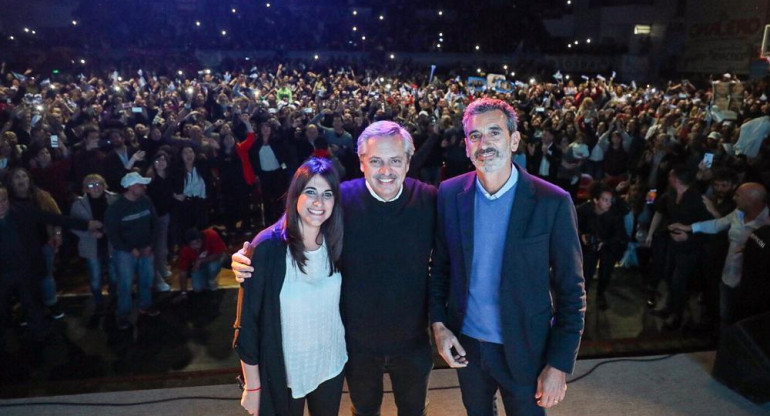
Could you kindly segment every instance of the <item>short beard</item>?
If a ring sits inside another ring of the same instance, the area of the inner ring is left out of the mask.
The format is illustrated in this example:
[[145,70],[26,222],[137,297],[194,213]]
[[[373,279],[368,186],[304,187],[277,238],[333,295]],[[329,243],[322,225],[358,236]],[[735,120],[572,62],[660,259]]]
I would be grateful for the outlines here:
[[[502,163],[502,158],[500,152],[496,149],[492,148],[485,151],[479,150],[474,153],[472,161],[474,165],[480,170],[486,173],[492,172],[498,169]],[[494,159],[486,159],[480,167],[478,161],[479,157],[484,156],[489,156],[494,155]]]

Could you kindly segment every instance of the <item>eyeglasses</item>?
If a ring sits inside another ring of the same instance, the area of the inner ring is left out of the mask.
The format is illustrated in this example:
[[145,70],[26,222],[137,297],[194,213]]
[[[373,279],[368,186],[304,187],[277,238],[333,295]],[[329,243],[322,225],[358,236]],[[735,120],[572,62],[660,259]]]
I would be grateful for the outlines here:
[[100,188],[104,186],[102,183],[90,183],[85,186],[90,189],[96,188]]

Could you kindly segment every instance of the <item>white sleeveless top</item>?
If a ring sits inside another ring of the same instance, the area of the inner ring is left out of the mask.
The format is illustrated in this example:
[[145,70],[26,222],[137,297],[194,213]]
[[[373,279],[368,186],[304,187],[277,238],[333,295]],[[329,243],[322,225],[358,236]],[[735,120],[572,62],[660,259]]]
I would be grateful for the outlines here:
[[288,386],[291,390],[293,398],[302,398],[314,390],[322,383],[341,373],[347,360],[344,329],[340,314],[341,275],[337,271],[329,277],[329,264],[325,242],[318,250],[305,252],[307,260],[304,274],[295,263],[288,248],[286,258],[286,275],[280,294],[281,322],[284,356]]

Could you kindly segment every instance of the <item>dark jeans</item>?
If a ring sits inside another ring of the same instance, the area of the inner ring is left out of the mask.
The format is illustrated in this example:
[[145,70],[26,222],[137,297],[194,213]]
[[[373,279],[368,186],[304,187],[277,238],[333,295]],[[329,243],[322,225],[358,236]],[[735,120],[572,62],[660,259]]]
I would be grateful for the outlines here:
[[363,352],[349,351],[349,359],[345,371],[352,404],[352,415],[357,416],[379,416],[383,393],[383,376],[385,371],[389,371],[395,402],[398,409],[398,416],[424,416],[426,412],[426,397],[429,375],[433,367],[431,347],[427,343],[416,350],[392,355],[375,354]]
[[687,301],[689,297],[689,285],[696,270],[699,254],[697,250],[684,251],[674,250],[670,249],[667,253],[666,264],[666,279],[669,285],[669,295],[667,299],[666,308],[680,318],[687,306]]
[[468,416],[491,416],[495,415],[494,406],[494,395],[499,389],[507,416],[545,416],[545,410],[537,405],[534,395],[536,390],[536,380],[532,380],[532,384],[523,386],[514,382],[505,358],[503,345],[481,341],[462,335],[459,341],[465,350],[468,361],[467,367],[458,369],[458,376],[462,398]]
[[597,289],[597,296],[603,295],[610,282],[616,260],[615,256],[607,249],[603,249],[598,252],[594,251],[589,248],[583,248],[583,263],[586,293],[587,293],[598,264],[599,266],[599,281]]
[[[344,377],[344,371],[336,376],[322,383],[314,390],[302,398],[295,399],[291,398],[289,405],[289,414],[292,416],[303,416],[306,401],[307,403],[310,416],[338,416]],[[290,398],[291,392],[288,393]]]

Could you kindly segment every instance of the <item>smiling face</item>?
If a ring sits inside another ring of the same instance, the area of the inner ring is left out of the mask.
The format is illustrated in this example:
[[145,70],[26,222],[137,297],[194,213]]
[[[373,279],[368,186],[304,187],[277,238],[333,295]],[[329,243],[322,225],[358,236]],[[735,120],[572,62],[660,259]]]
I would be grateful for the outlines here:
[[301,229],[306,232],[320,229],[321,225],[331,216],[334,206],[334,194],[327,180],[319,175],[314,175],[303,189],[297,200],[296,209],[300,219]]
[[398,133],[386,136],[374,136],[366,139],[366,153],[362,155],[360,167],[368,184],[379,197],[387,201],[391,200],[398,195],[409,168],[409,159],[404,147],[403,140]]
[[493,110],[471,116],[464,127],[466,135],[466,153],[477,170],[486,173],[491,173],[510,168],[512,155],[517,150],[520,139],[519,132],[509,132],[505,115],[501,110]]

